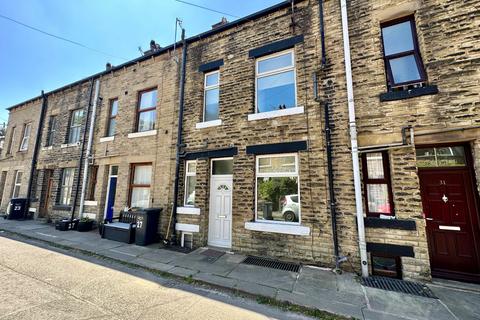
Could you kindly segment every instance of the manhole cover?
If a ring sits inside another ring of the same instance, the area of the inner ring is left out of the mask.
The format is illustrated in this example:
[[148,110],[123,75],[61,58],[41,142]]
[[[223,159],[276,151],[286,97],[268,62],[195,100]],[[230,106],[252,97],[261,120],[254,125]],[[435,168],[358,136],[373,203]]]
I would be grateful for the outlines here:
[[211,249],[208,249],[200,253],[208,258],[205,259],[209,262],[213,262],[225,254],[225,252],[215,250]]

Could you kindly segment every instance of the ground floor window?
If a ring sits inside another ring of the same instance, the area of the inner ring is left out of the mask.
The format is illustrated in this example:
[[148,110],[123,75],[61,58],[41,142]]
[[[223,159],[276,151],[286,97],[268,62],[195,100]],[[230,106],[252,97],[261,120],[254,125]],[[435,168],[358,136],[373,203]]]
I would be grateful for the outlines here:
[[15,170],[14,183],[12,193],[12,198],[17,198],[19,195],[21,186],[21,182],[23,173],[22,172],[17,170],[16,172]]
[[187,161],[186,163],[185,184],[185,188],[184,205],[187,206],[194,206],[195,204],[195,197],[196,175],[196,161],[194,160],[192,161]]
[[371,253],[371,257],[372,273],[374,275],[390,277],[395,278],[402,279],[402,273],[401,260],[399,256],[394,256],[383,254],[375,253]]
[[300,195],[298,165],[298,158],[297,154],[286,154],[280,155],[257,156],[256,161],[256,221],[291,222],[299,223],[300,219]]
[[64,169],[63,169],[61,182],[60,189],[60,195],[58,203],[62,205],[70,205],[71,201],[71,195],[73,186],[75,169],[73,168],[66,168]]
[[393,205],[393,198],[391,184],[389,163],[387,150],[380,152],[366,153],[362,155],[363,178],[364,186],[364,195],[365,199],[367,216],[378,217],[383,216],[394,216]]
[[150,164],[133,164],[131,171],[130,194],[130,207],[135,208],[148,208],[150,205],[150,191],[151,187],[152,165]]

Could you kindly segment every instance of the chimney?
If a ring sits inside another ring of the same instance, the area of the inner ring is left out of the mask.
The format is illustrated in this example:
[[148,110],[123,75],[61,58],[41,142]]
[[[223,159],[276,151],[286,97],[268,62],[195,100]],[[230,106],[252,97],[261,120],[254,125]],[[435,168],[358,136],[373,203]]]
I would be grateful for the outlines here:
[[217,23],[212,25],[212,29],[216,29],[228,23],[227,19],[224,17],[222,17],[221,21]]
[[107,71],[111,70],[113,66],[112,65],[110,62],[107,62],[106,65],[106,69]]

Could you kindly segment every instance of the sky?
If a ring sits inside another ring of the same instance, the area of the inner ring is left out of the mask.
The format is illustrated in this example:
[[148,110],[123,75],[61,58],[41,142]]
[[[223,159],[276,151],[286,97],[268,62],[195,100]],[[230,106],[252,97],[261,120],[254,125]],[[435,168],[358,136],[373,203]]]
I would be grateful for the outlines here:
[[[211,25],[220,21],[223,15],[231,22],[237,18],[203,9],[174,0],[0,0],[0,14],[49,33],[77,42],[108,54],[104,54],[75,45],[40,33],[0,17],[0,123],[8,121],[8,112],[5,108],[37,96],[43,90],[47,92],[83,78],[103,70],[107,62],[117,65],[140,56],[139,45],[144,50],[149,50],[149,42],[153,39],[163,47],[173,43],[175,35],[175,17],[181,18],[188,37],[211,29]],[[185,1],[236,16],[242,17],[280,2],[282,0],[185,0]]]

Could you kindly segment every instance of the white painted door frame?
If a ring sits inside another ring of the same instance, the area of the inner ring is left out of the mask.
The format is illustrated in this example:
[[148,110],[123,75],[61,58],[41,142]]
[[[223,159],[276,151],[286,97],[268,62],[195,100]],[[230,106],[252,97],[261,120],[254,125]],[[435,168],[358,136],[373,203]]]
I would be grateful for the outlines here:
[[216,160],[233,160],[233,158],[217,158],[211,159],[210,182],[209,218],[208,229],[208,244],[214,246],[227,248],[231,248],[232,238],[232,220],[233,178],[233,174],[213,175],[213,162]]

